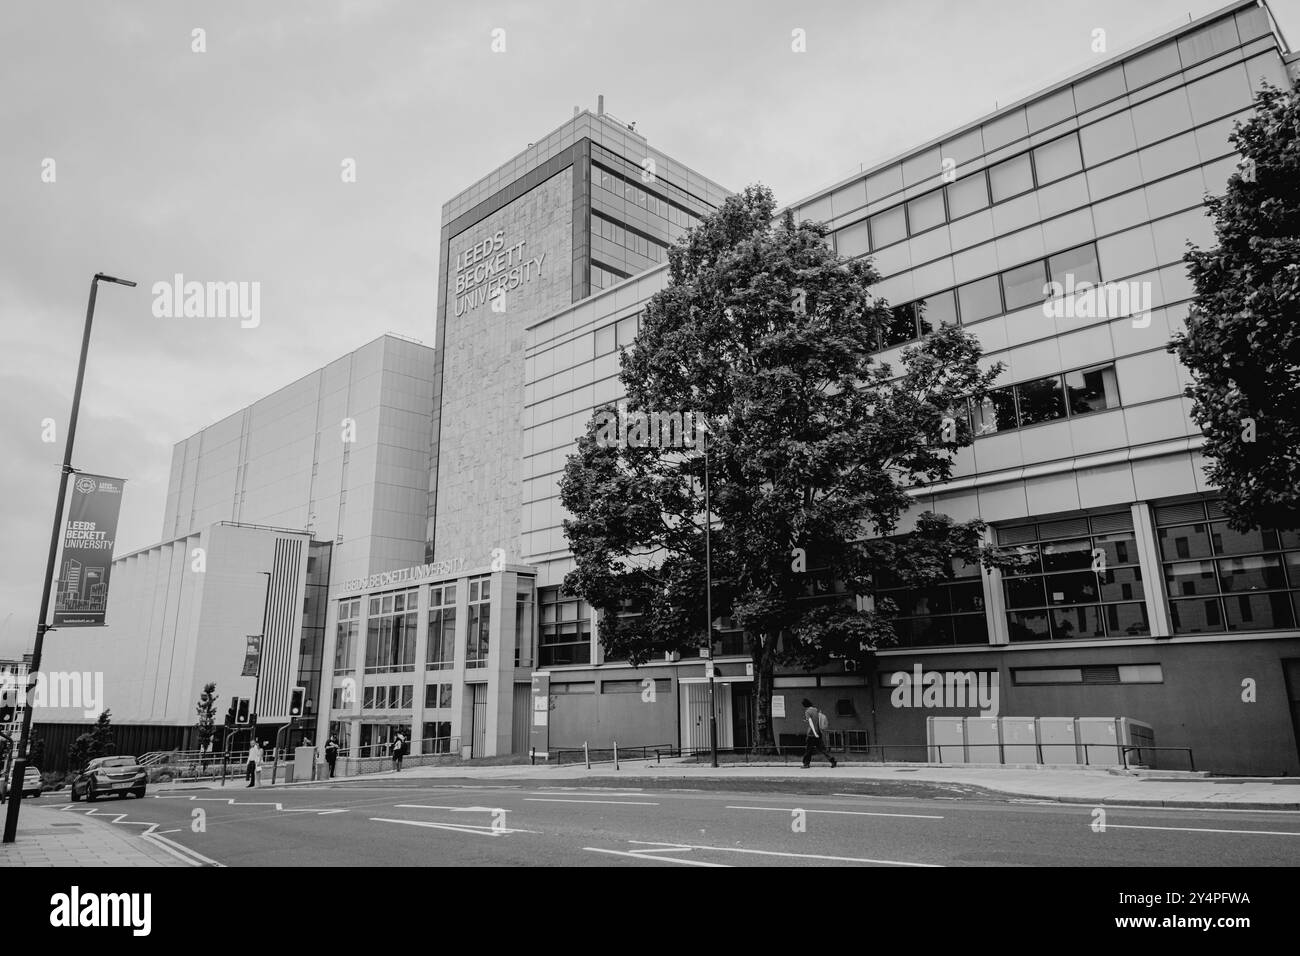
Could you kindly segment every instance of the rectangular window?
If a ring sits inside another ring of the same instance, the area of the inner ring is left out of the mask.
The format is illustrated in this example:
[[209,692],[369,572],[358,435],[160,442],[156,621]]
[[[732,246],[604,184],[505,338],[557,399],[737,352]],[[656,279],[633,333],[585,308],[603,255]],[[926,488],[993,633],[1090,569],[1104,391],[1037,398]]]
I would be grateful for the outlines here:
[[904,207],[900,205],[876,215],[870,218],[871,244],[873,249],[878,249],[906,238],[906,224]]
[[909,303],[891,309],[891,317],[889,323],[881,332],[880,342],[881,348],[890,348],[914,340],[918,337],[915,304]]
[[336,627],[336,642],[334,668],[335,673],[350,673],[355,670],[355,661],[356,641],[360,632],[361,622],[360,617],[361,599],[339,601],[339,612]]
[[946,223],[943,190],[936,190],[907,202],[907,212],[910,234],[915,235]]
[[533,660],[534,628],[533,615],[533,593],[530,578],[521,578],[516,594],[515,619],[515,656],[514,663],[516,667],[531,667]]
[[1039,186],[1065,178],[1082,170],[1082,162],[1077,134],[1072,133],[1067,136],[1042,145],[1033,150],[1034,165]]
[[1300,600],[1300,535],[1259,529],[1242,534],[1228,527],[1218,501],[1197,501],[1155,508],[1155,520],[1174,633],[1185,634],[1214,633],[1288,629],[1294,627]]
[[1016,392],[1020,426],[1024,426],[1066,417],[1065,404],[1060,376],[1053,376],[1019,384],[1015,387]]
[[1117,379],[1114,365],[1105,365],[1066,373],[1064,377],[1068,408],[1070,415],[1076,415],[1118,407],[1120,403],[1118,394]]
[[1001,275],[1006,307],[1009,312],[1044,300],[1045,274],[1044,263],[1040,260],[1004,272]]
[[368,686],[364,688],[363,697],[363,709],[374,709],[376,698],[376,688],[372,686]]
[[616,336],[618,348],[627,348],[633,344],[637,331],[637,316],[633,315],[620,320],[616,323]]
[[652,690],[656,695],[669,693],[671,689],[671,681],[667,679],[639,678],[637,679],[611,680],[605,680],[601,682],[600,690],[601,694],[641,694]]
[[946,187],[949,215],[952,220],[987,207],[989,203],[987,182],[983,170],[960,178]]
[[538,665],[542,667],[571,664],[589,664],[591,660],[591,645],[590,608],[583,600],[562,595],[558,586],[538,590],[539,634]]
[[1100,274],[1095,245],[1091,243],[1048,257],[1049,280],[1060,285],[1063,289],[1077,286],[1083,282],[1096,283],[1100,281]]
[[[594,334],[594,353],[596,357],[613,352],[615,348],[615,325],[608,325],[596,330]],[[593,267],[593,278],[595,273],[600,271],[598,267]]]
[[879,609],[883,599],[891,602],[897,611],[891,622],[901,647],[948,646],[988,643],[988,635],[980,567],[954,558],[947,579],[922,587],[909,586],[888,573],[878,576],[875,591]]
[[958,324],[955,290],[947,290],[930,296],[915,303],[917,309],[920,332],[924,335],[942,326],[954,325]]
[[989,169],[989,179],[993,203],[997,203],[1032,190],[1034,186],[1032,169],[1029,154],[1024,154],[1008,160]]
[[452,753],[451,721],[437,721],[435,722],[425,722],[423,726],[423,733],[425,753],[442,754]]
[[835,232],[837,253],[844,258],[854,258],[865,254],[870,251],[868,222],[864,220]]
[[957,290],[960,307],[961,320],[963,324],[969,324],[1003,312],[998,276],[991,276],[962,286]]
[[490,644],[490,626],[491,622],[490,601],[491,578],[486,577],[468,581],[468,599],[466,641],[466,668],[486,667]]
[[1005,571],[1003,583],[1010,637],[1013,642],[1146,636],[1150,633],[1144,600],[1145,596],[1130,512],[1125,511],[1099,515],[1079,515],[1063,520],[997,528],[999,544],[1020,544],[1025,558],[1022,566]]
[[982,402],[973,406],[972,417],[972,427],[975,437],[1015,429],[1018,425],[1015,406],[1014,390],[1011,386],[988,391]]
[[366,673],[390,673],[414,670],[416,640],[418,625],[418,589],[370,598],[371,614],[367,618]]
[[452,669],[455,662],[456,596],[457,589],[455,584],[431,587],[427,642],[426,670]]

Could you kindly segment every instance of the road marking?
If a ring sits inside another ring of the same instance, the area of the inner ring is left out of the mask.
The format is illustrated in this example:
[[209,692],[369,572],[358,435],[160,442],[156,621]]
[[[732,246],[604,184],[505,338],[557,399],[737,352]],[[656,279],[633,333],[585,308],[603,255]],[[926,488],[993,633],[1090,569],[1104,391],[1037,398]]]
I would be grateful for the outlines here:
[[657,806],[659,803],[638,801],[593,800],[558,798],[525,798],[525,802],[552,802],[601,805]]
[[473,806],[468,807],[452,806],[424,805],[412,804],[398,804],[395,808],[428,809],[461,812],[480,812],[495,813],[499,812],[504,813],[511,812],[499,807]]
[[231,806],[251,806],[272,807],[279,812],[290,813],[312,813],[321,815],[344,813],[349,811],[345,808],[333,808],[329,809],[313,808],[287,808],[278,802],[240,802],[232,798],[207,798],[195,796],[158,796],[162,799],[185,800],[199,802],[212,802],[225,803]]
[[941,868],[941,865],[915,862],[846,857],[815,854],[807,854],[716,846],[699,846],[679,844],[662,844],[645,841],[627,841],[631,843],[653,847],[684,846],[694,849],[780,857],[785,858],[814,859],[841,862],[871,863],[887,865],[929,868]]
[[[648,851],[623,851],[591,847],[582,848],[587,851],[619,856],[642,860],[652,860],[687,865],[711,867],[729,868],[730,865],[696,860],[690,860],[652,854]],[[662,852],[679,852],[676,850],[663,850]],[[688,847],[680,849],[692,849]]]
[[514,828],[483,826],[468,824],[456,824],[387,818],[370,818],[372,822],[383,822],[443,830],[490,837],[518,833],[537,833],[537,831]]
[[862,793],[834,792],[829,795],[836,796],[851,797],[861,799],[867,799],[889,801],[905,801],[918,800],[922,798],[911,796],[884,796]]
[[1237,835],[1267,835],[1300,837],[1300,832],[1290,831],[1266,831],[1200,828],[1182,827],[1167,827],[1111,824],[1107,822],[1104,829],[1126,829],[1209,833]]
[[825,814],[913,818],[922,819],[943,820],[944,816],[932,815],[897,813],[833,810],[809,808],[793,808],[742,806],[727,806],[726,809],[771,811],[789,813],[797,809],[803,812]]
[[[155,822],[125,821],[126,813],[116,813],[110,823],[114,824],[143,826],[148,828],[141,836],[192,866],[206,865],[224,868],[224,864],[203,855],[185,846],[160,835],[158,828],[160,824]],[[110,815],[112,811],[105,813],[93,808],[86,808],[81,811],[88,816]],[[55,809],[64,810],[73,809],[75,805],[70,804]],[[175,829],[161,832],[179,832]]]

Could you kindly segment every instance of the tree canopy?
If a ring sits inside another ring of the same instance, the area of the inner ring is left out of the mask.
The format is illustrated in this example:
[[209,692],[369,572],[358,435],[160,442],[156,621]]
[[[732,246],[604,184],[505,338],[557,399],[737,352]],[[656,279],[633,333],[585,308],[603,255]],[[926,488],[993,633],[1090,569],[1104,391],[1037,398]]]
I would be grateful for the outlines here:
[[[669,250],[669,283],[647,303],[635,345],[622,354],[620,378],[626,394],[617,441],[609,440],[610,410],[598,412],[567,463],[561,486],[562,503],[573,517],[563,525],[577,564],[564,586],[600,610],[599,635],[607,657],[640,664],[666,653],[705,645],[704,477],[708,461],[713,616],[748,635],[758,690],[756,730],[760,745],[773,743],[770,708],[774,665],[816,667],[837,660],[866,663],[875,649],[895,642],[891,601],[862,602],[886,575],[893,583],[922,584],[952,576],[953,559],[996,561],[981,545],[983,524],[922,513],[907,536],[895,534],[914,500],[907,490],[950,478],[955,453],[971,441],[966,398],[983,394],[1002,366],[981,369],[979,341],[956,326],[934,327],[920,343],[904,350],[898,370],[878,361],[879,337],[896,316],[888,304],[870,293],[879,278],[869,262],[842,260],[829,246],[824,225],[777,215],[770,190],[753,185],[726,202]],[[693,415],[707,424],[701,441],[653,424]]]
[[1230,177],[1225,194],[1206,199],[1215,222],[1216,246],[1206,250],[1194,248],[1185,256],[1196,289],[1186,328],[1170,346],[1193,375],[1185,393],[1193,400],[1192,416],[1205,435],[1206,477],[1223,492],[1223,506],[1231,524],[1240,532],[1261,526],[1285,529],[1300,528],[1300,92],[1265,86],[1257,96],[1254,117],[1235,128],[1230,138],[1242,156],[1238,171]]

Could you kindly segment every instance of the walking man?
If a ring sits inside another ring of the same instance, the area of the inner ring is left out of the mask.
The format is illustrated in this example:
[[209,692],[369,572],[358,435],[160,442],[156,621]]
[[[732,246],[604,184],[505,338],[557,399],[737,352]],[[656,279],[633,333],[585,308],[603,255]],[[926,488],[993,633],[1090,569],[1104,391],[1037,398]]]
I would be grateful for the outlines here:
[[402,768],[402,760],[405,750],[405,739],[403,734],[399,731],[394,740],[392,746],[392,758],[395,771],[400,772]]
[[329,777],[333,778],[335,774],[335,768],[338,756],[339,746],[335,737],[331,734],[325,746],[325,757],[329,771]]
[[251,743],[248,755],[248,759],[246,771],[247,785],[248,788],[256,787],[258,772],[263,759],[263,750],[255,739]]
[[812,756],[818,751],[827,758],[833,768],[837,766],[837,760],[826,750],[825,735],[828,725],[827,720],[808,698],[803,698],[802,705],[805,709],[804,714],[806,725],[806,739],[802,765],[805,770],[810,767]]

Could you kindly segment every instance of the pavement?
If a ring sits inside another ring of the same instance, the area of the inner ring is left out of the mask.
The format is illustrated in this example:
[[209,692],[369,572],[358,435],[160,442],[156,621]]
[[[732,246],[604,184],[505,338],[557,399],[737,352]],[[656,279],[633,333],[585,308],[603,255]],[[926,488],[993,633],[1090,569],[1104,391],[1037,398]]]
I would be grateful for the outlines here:
[[412,767],[396,773],[392,771],[338,779],[333,782],[393,780],[521,780],[543,784],[553,781],[656,781],[660,783],[699,781],[741,789],[760,782],[775,786],[787,781],[800,786],[833,782],[875,785],[948,784],[1004,796],[1087,804],[1213,809],[1300,810],[1300,778],[1260,778],[1216,777],[1191,773],[1108,770],[1103,768],[938,766],[910,764],[841,764],[833,770],[821,762],[806,771],[797,764],[726,764],[718,768],[688,760],[624,760],[617,771],[610,762],[587,768],[582,764]]
[[196,864],[154,836],[113,825],[122,814],[108,809],[90,809],[89,814],[69,815],[54,807],[37,805],[34,798],[23,802],[17,839],[12,844],[0,844],[0,867],[169,867],[190,866]]

